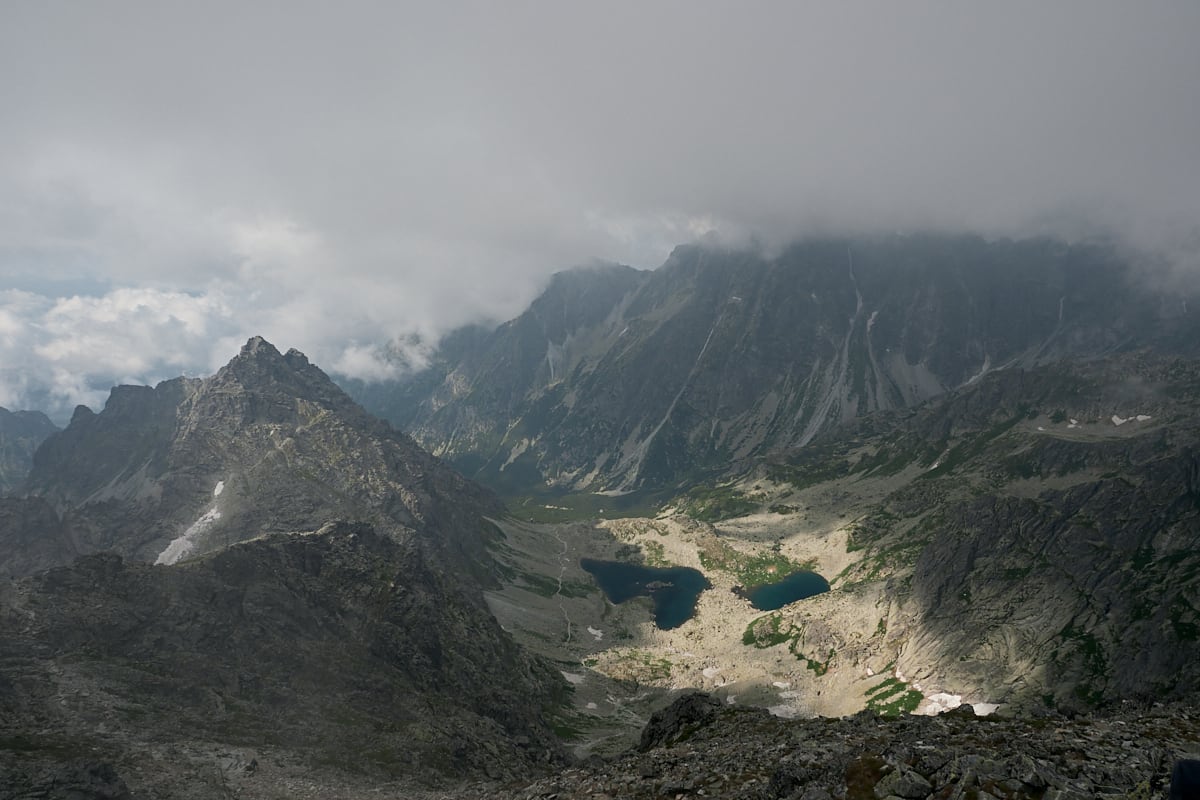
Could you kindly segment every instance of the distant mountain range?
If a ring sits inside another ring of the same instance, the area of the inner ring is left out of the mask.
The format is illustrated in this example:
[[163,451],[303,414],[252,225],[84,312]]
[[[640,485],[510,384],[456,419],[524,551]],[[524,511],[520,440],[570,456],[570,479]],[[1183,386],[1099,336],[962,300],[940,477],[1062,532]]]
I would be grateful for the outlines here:
[[954,236],[915,235],[802,241],[773,256],[704,246],[679,246],[661,268],[648,273],[614,265],[559,273],[524,314],[490,332],[470,327],[448,337],[427,368],[398,382],[355,390],[366,406],[411,433],[418,441],[468,474],[511,494],[535,488],[620,491],[681,485],[776,449],[803,445],[845,422],[869,412],[912,406],[1001,369],[1091,358],[1148,346],[1171,352],[1195,352],[1200,343],[1200,305],[1141,280],[1137,266],[1112,246]]

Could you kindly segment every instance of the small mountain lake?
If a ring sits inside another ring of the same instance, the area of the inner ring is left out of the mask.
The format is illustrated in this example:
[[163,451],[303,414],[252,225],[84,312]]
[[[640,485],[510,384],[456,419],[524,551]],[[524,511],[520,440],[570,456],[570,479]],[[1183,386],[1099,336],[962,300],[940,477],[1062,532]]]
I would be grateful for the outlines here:
[[693,616],[699,594],[712,586],[701,572],[689,567],[657,568],[628,563],[584,558],[580,563],[582,568],[594,577],[597,583],[611,602],[618,604],[637,596],[648,596],[653,600],[655,625],[664,630],[677,628]]
[[828,581],[816,572],[800,571],[791,574],[778,581],[737,592],[742,596],[747,598],[755,609],[766,611],[776,610],[790,603],[829,591],[830,587]]

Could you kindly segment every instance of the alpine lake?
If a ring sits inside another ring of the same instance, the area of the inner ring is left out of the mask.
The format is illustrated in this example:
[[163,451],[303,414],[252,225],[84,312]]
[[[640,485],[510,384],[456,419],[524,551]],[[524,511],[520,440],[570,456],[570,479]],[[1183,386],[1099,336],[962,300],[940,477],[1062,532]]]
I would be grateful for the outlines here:
[[[700,592],[713,587],[701,571],[688,567],[650,567],[632,563],[585,558],[580,561],[581,568],[592,575],[610,602],[619,604],[637,596],[648,596],[653,600],[655,625],[664,630],[677,628],[693,616]],[[775,610],[795,601],[828,591],[830,587],[826,579],[813,571],[797,571],[777,581],[747,589],[739,589],[738,594],[748,600],[754,608],[766,611]]]

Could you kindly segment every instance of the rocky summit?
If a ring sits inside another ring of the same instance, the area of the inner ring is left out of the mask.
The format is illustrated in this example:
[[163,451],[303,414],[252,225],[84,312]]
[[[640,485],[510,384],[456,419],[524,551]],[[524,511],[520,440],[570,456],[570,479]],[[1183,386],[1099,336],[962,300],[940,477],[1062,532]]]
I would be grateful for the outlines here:
[[402,536],[416,535],[426,547],[440,549],[459,565],[481,573],[487,560],[482,547],[490,529],[481,517],[502,509],[495,497],[432,457],[403,434],[365,412],[298,350],[283,354],[257,336],[228,364],[207,380],[177,378],[152,387],[116,386],[100,414],[80,406],[66,429],[50,437],[37,452],[24,488],[29,512],[46,515],[33,501],[41,500],[59,517],[58,557],[47,557],[40,567],[68,563],[76,555],[109,550],[137,560],[170,563],[268,533],[311,529],[333,519],[364,520]]
[[[564,756],[544,717],[564,700],[562,676],[541,659],[518,648],[484,604],[482,589],[495,581],[486,547],[498,531],[485,517],[502,509],[491,493],[465,480],[386,424],[369,416],[296,350],[283,354],[256,337],[225,367],[208,380],[172,380],[155,387],[117,387],[100,414],[83,408],[37,451],[24,496],[6,499],[0,539],[10,580],[0,583],[0,784],[22,786],[30,797],[56,781],[85,793],[107,781],[107,763],[136,797],[205,797],[256,772],[265,786],[296,772],[365,775],[381,782],[527,774]],[[67,757],[91,760],[65,767]]]

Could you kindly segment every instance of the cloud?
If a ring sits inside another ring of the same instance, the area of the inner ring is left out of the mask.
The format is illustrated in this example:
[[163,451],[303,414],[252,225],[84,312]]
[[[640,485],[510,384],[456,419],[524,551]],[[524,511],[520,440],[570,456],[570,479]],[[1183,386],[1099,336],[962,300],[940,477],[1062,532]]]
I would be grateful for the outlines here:
[[[34,295],[3,295],[4,399],[85,396],[107,380],[157,376],[162,369],[212,370],[255,333],[366,377],[388,374],[388,347],[419,363],[424,347],[454,325],[517,314],[552,271],[598,258],[654,268],[678,242],[704,237],[775,244],[811,231],[942,228],[1001,234],[1118,232],[1138,246],[1162,249],[1188,275],[1194,270],[1200,203],[1200,48],[1200,5],[1192,3],[1016,2],[979,7],[944,2],[824,4],[690,2],[393,4],[376,2],[164,4],[115,0],[102,6],[50,1],[6,7],[0,33],[0,93],[6,100],[0,133],[0,288]],[[133,348],[128,361],[105,354],[104,348]]]

